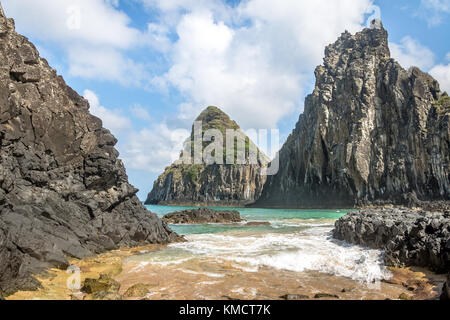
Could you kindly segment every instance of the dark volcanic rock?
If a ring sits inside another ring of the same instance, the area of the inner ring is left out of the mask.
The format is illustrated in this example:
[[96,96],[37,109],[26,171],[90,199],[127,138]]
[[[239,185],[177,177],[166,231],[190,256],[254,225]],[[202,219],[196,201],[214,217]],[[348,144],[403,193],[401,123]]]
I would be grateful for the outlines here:
[[442,295],[441,293],[440,300],[444,300],[446,301],[450,300],[450,272],[447,276],[447,280],[445,284],[444,282],[443,288]]
[[206,208],[200,208],[200,209],[180,211],[181,212],[176,212],[165,215],[162,219],[164,221],[171,224],[193,224],[216,223],[234,223],[241,222],[242,220],[238,211],[234,211],[229,210],[225,211],[219,211]]
[[[192,159],[194,150],[190,150],[194,143],[195,132],[193,127],[191,137],[185,142],[185,149],[181,154],[180,159],[170,166],[159,176],[147,198],[146,204],[194,205],[211,206],[240,206],[252,203],[260,196],[267,176],[260,174],[261,168],[265,167],[270,160],[267,156],[262,153],[251,140],[240,128],[236,122],[231,120],[228,115],[216,107],[210,106],[199,115],[196,120],[202,123],[202,137],[204,137],[207,130],[219,131],[223,138],[223,164],[214,163],[210,164],[194,164]],[[241,140],[245,145],[245,163],[241,164],[237,163],[231,164],[227,163],[226,157],[229,153],[236,159],[239,145],[233,142],[234,149],[227,149],[226,130],[234,130],[238,137],[236,141]],[[249,161],[249,149],[261,156],[254,162]],[[206,152],[210,142],[204,142],[202,151]],[[180,160],[190,158],[188,163]]]
[[306,98],[304,112],[300,117],[296,127],[280,151],[280,169],[277,175],[268,178],[261,196],[254,206],[277,207],[337,207],[341,208],[372,204],[381,205],[389,203],[411,206],[420,205],[421,201],[442,200],[448,201],[450,197],[450,149],[450,98],[441,92],[437,81],[417,68],[403,69],[390,55],[387,32],[380,23],[379,27],[368,28],[354,35],[346,32],[333,44],[328,46],[325,51],[324,65],[315,68],[316,85],[313,93]]
[[429,267],[432,271],[443,272],[450,272],[450,213],[434,213],[404,209],[388,209],[380,210],[371,209],[358,212],[350,213],[338,220],[335,225],[334,237],[338,239],[372,248],[383,249],[385,262],[392,266],[416,266]]
[[81,258],[111,249],[148,243],[166,243],[178,238],[157,216],[147,211],[136,196],[137,189],[130,185],[123,165],[114,146],[117,141],[107,129],[102,128],[101,120],[89,114],[89,103],[66,85],[63,79],[41,58],[33,44],[14,31],[14,21],[5,17],[0,10],[0,225],[0,290],[8,294],[20,289],[36,289],[39,283],[29,275],[50,267],[65,268],[68,264],[66,257]]

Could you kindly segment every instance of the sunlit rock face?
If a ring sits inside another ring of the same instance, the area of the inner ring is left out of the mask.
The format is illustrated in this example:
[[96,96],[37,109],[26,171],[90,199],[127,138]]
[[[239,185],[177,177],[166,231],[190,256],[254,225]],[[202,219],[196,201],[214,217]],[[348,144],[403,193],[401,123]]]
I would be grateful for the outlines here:
[[[208,205],[217,206],[239,206],[253,203],[261,194],[266,177],[261,171],[267,164],[269,160],[244,133],[235,121],[231,120],[228,115],[218,108],[211,106],[203,111],[194,122],[201,125],[201,132],[196,133],[194,124],[190,138],[184,143],[189,149],[185,149],[178,160],[164,171],[155,182],[152,190],[147,197],[146,204]],[[203,141],[207,132],[213,130],[221,133],[223,139],[222,143],[223,147],[222,153],[223,157],[222,164],[215,163],[209,164],[204,161],[204,154],[208,153],[208,146],[212,143]],[[199,163],[195,163],[195,149],[194,145],[196,138],[200,138],[202,151]],[[227,150],[227,130],[232,130],[236,135],[235,143],[233,148]],[[245,163],[239,164],[237,160],[239,156],[239,140],[244,141],[243,159]],[[226,156],[232,154],[233,163],[227,163]],[[252,160],[249,151],[253,150],[256,158]],[[192,156],[186,158],[186,152]]]
[[136,196],[137,189],[130,185],[123,165],[114,146],[117,141],[108,130],[103,128],[101,120],[89,114],[89,103],[69,87],[65,83],[39,54],[33,44],[14,31],[14,20],[6,18],[0,9],[0,225],[0,293],[8,294],[20,289],[35,289],[39,283],[30,275],[51,267],[64,268],[68,266],[67,257],[81,258],[112,249],[148,243],[166,243],[178,238],[156,215],[147,211]]
[[277,175],[268,178],[257,206],[290,207],[348,207],[371,204],[397,204],[414,205],[431,200],[449,200],[450,191],[449,186],[449,115],[450,105],[448,95],[441,92],[437,81],[417,68],[403,69],[390,55],[388,44],[388,34],[380,22],[375,20],[370,27],[354,35],[344,32],[337,41],[326,48],[324,63],[315,69],[316,83],[314,91],[306,99],[304,112],[300,117],[296,127],[280,151],[280,169]]

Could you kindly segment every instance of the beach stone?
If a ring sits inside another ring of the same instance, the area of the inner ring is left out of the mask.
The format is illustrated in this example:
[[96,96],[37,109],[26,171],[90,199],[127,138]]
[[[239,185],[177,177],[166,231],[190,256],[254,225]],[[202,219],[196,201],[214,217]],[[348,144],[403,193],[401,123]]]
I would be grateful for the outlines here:
[[220,211],[207,208],[201,208],[199,209],[187,210],[171,213],[164,216],[162,220],[170,224],[193,224],[216,223],[234,223],[241,222],[242,220],[239,212],[234,210]]
[[136,284],[127,289],[125,293],[124,292],[124,297],[144,297],[150,292],[149,287],[149,285],[148,285],[140,283]]

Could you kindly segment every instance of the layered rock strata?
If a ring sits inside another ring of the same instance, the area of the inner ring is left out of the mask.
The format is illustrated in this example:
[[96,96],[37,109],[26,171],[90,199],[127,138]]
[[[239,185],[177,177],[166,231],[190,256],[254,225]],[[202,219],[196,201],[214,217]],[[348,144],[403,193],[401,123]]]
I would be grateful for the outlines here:
[[312,208],[340,208],[357,206],[394,204],[412,206],[421,205],[425,202],[439,200],[448,204],[450,197],[450,149],[450,98],[440,90],[438,82],[429,75],[416,68],[405,70],[390,55],[387,32],[379,21],[374,21],[373,26],[353,35],[347,32],[343,33],[335,43],[328,46],[325,51],[324,63],[315,69],[316,81],[314,92],[306,97],[304,113],[300,117],[296,127],[279,153],[280,168],[279,173],[268,178],[261,196],[254,206]]

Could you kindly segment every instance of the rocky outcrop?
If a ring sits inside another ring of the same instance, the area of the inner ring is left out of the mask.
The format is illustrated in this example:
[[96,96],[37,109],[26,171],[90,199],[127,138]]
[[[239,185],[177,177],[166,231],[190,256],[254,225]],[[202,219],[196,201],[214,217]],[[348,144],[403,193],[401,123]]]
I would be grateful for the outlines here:
[[338,220],[332,235],[337,239],[364,246],[384,250],[384,259],[387,265],[394,266],[416,266],[427,267],[434,271],[442,273],[450,271],[450,212],[444,213],[433,213],[422,211],[415,211],[407,209],[385,209],[381,210],[369,209],[363,211],[350,213]]
[[164,216],[162,220],[170,224],[195,224],[218,223],[237,223],[243,221],[240,216],[240,212],[233,210],[219,211],[206,208],[199,208],[201,209],[190,210],[186,210],[178,212],[171,213]]
[[81,258],[112,249],[147,243],[166,243],[178,238],[156,215],[147,211],[136,196],[137,189],[130,185],[123,165],[114,146],[117,141],[107,129],[102,128],[101,120],[89,114],[89,103],[69,87],[65,83],[39,54],[33,44],[14,31],[14,20],[6,18],[0,9],[0,225],[0,291],[9,294],[19,289],[35,290],[40,284],[31,275],[50,267],[64,268],[68,266],[67,257]]
[[[166,169],[157,179],[145,203],[150,204],[190,205],[227,206],[239,206],[253,203],[261,193],[267,176],[261,174],[261,169],[270,161],[243,132],[238,125],[217,107],[207,107],[195,121],[202,123],[202,130],[200,139],[204,138],[207,130],[218,130],[223,136],[223,164],[207,164],[203,161],[194,165],[193,153],[195,137],[194,126],[190,138],[185,142],[186,147],[177,161]],[[237,141],[245,141],[245,164],[237,164],[237,160],[231,164],[227,164],[226,155],[231,152],[236,160],[239,145]],[[233,130],[238,134],[234,144],[234,150],[226,150],[226,130]],[[254,150],[258,156],[256,162],[249,161],[249,150]],[[212,142],[205,142],[202,150],[206,153],[205,149]]]
[[372,27],[353,35],[345,31],[334,44],[328,46],[325,51],[324,64],[315,69],[316,85],[313,93],[306,98],[304,112],[300,117],[296,127],[280,151],[280,169],[277,175],[268,178],[261,197],[255,205],[269,207],[351,207],[355,206],[397,204],[411,206],[420,205],[421,201],[450,200],[449,170],[450,156],[450,98],[441,92],[437,81],[417,68],[403,69],[390,55],[388,44],[388,33],[377,20]]

